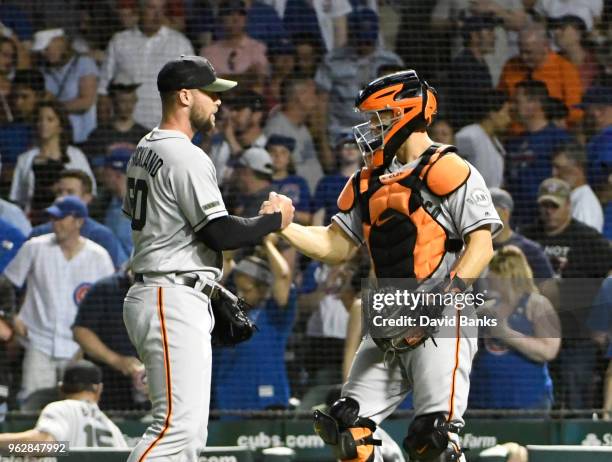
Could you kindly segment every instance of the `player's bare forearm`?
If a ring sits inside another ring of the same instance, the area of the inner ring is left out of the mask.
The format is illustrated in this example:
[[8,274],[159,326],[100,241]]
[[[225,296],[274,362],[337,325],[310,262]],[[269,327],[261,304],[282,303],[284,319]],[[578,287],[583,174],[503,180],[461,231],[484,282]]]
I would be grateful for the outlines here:
[[269,235],[264,240],[264,245],[274,280],[272,288],[272,295],[279,306],[285,306],[288,302],[292,279],[290,267],[287,261],[277,248],[273,240],[273,235]]
[[470,233],[466,238],[466,247],[464,252],[460,257],[453,271],[460,277],[467,282],[471,282],[479,277],[492,258],[494,253],[491,233],[488,226],[476,230]]
[[54,442],[55,438],[51,435],[45,432],[34,429],[29,430],[17,433],[6,433],[0,434],[0,448],[6,449],[9,443],[24,443],[37,441],[38,442]]
[[304,226],[293,223],[279,233],[286,241],[300,252],[309,257],[322,262],[333,265],[342,263],[347,260],[351,256],[356,244],[334,223],[328,226]]
[[361,298],[356,298],[349,311],[349,317],[344,348],[343,365],[343,382],[347,381],[352,363],[362,338],[361,313]]

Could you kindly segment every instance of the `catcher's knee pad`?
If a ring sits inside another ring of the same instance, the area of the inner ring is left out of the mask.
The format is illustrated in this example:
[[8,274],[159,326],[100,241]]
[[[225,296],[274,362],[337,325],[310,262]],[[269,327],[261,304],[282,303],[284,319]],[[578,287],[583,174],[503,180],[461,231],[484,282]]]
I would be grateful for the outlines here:
[[463,452],[460,447],[458,434],[460,430],[459,426],[448,422],[443,412],[434,413],[417,416],[412,422],[408,430],[408,434],[403,442],[403,447],[409,455],[410,460],[425,461],[432,461],[439,457],[443,453],[445,456],[444,462],[452,462],[459,461]]
[[343,461],[358,462],[374,462],[374,446],[381,446],[381,440],[375,439],[373,435],[376,429],[376,425],[371,419],[358,417],[359,405],[353,398],[341,398],[332,405],[327,413],[317,410],[314,414],[314,427],[316,432],[323,440],[327,444],[332,446],[335,457]]

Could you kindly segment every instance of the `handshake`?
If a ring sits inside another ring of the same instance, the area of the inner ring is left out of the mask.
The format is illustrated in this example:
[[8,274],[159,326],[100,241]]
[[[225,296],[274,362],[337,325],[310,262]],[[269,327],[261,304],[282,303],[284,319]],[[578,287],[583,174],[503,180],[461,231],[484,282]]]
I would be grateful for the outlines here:
[[293,220],[295,209],[290,198],[284,195],[274,192],[270,192],[268,199],[262,203],[259,211],[259,215],[268,214],[279,212],[281,213],[282,219],[281,230],[286,228]]

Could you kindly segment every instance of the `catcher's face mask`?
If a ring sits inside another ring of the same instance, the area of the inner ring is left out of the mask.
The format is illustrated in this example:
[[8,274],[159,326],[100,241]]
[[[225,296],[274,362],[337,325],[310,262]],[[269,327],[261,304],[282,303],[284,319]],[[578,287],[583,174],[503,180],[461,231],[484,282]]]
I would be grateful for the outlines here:
[[368,157],[367,162],[376,167],[388,164],[405,140],[416,130],[422,130],[430,124],[437,109],[435,90],[419,78],[414,70],[405,70],[380,77],[367,84],[357,97],[355,103],[357,110],[369,117],[370,123],[355,126],[355,135],[364,156]]
[[402,112],[401,108],[388,108],[388,109],[364,112],[369,121],[353,127],[353,132],[359,149],[367,167],[376,166],[380,163],[375,158],[381,155],[385,145],[385,140],[395,124],[402,119]]

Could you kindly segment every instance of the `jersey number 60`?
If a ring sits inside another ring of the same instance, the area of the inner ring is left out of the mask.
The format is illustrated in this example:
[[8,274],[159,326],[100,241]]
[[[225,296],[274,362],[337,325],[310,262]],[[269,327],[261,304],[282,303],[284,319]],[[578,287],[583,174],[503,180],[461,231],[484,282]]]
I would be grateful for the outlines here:
[[131,228],[134,230],[138,231],[142,230],[146,223],[146,212],[147,206],[148,186],[145,180],[138,179],[137,180],[128,176],[127,181],[129,198],[132,215]]

